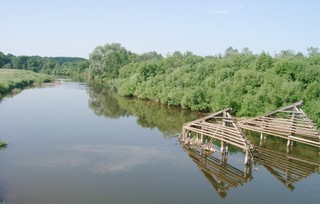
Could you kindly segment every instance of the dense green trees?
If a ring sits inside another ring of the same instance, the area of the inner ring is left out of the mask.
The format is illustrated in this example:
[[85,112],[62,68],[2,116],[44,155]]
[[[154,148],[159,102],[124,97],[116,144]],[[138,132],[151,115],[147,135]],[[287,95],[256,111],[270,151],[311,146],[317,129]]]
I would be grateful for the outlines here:
[[[94,75],[102,76],[109,79],[105,83],[112,83],[117,89],[119,94],[125,96],[135,96],[142,99],[154,100],[168,105],[179,106],[193,110],[202,111],[214,111],[231,106],[237,116],[254,116],[274,110],[282,106],[301,100],[305,102],[304,110],[320,125],[320,57],[319,48],[308,48],[308,56],[289,50],[285,50],[273,56],[265,52],[253,54],[247,47],[240,52],[236,49],[229,47],[223,56],[209,56],[205,57],[197,56],[189,52],[183,53],[175,52],[164,58],[154,52],[141,55],[133,54],[116,43],[117,50],[108,51],[114,44],[96,48],[90,56],[90,72]],[[122,50],[123,56],[131,55],[135,57],[114,57],[118,55],[118,50]],[[110,62],[107,53],[109,54],[115,52]]]
[[89,62],[90,60],[90,69],[92,76],[98,76],[103,79],[114,79],[118,77],[119,73],[119,69],[130,62],[130,57],[131,53],[124,48],[119,44],[118,43],[114,43],[112,44],[107,44],[104,46],[99,46],[95,48],[95,49],[90,55]]
[[51,58],[5,55],[0,52],[0,65],[7,68],[26,69],[38,72],[73,75],[86,72],[95,80],[111,85],[117,89],[118,93],[123,96],[133,96],[143,99],[153,100],[172,106],[178,106],[197,111],[215,111],[228,107],[232,107],[236,116],[254,116],[274,110],[282,106],[301,100],[305,102],[304,108],[309,116],[320,126],[320,53],[318,48],[308,48],[308,56],[291,50],[284,50],[273,56],[268,53],[253,54],[247,47],[240,52],[230,46],[223,55],[201,57],[189,52],[184,53],[175,52],[164,57],[156,52],[148,52],[140,55],[129,51],[116,42],[97,47],[90,55],[89,60],[78,58]]
[[24,69],[36,72],[42,72],[50,74],[61,74],[68,75],[77,74],[82,72],[89,67],[88,60],[82,58],[74,57],[51,57],[29,56],[15,56],[10,54],[6,55],[0,52],[0,68]]

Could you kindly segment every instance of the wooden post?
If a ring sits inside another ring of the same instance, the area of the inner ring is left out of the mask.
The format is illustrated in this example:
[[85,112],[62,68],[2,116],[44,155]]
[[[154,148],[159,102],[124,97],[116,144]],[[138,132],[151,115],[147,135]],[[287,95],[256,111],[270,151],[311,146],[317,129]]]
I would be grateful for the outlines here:
[[[202,133],[201,136],[201,143],[203,143],[203,135]],[[201,128],[202,131],[201,132],[203,133],[203,124]]]
[[250,178],[252,174],[252,164],[251,163],[248,165],[244,165],[244,177],[245,181],[247,181],[249,177]]
[[225,145],[223,141],[221,141],[221,153],[222,155],[225,151]]
[[294,132],[293,132],[296,127],[294,119],[295,117],[295,113],[293,110],[291,118],[291,128],[290,132],[288,136],[287,147],[293,146],[293,142],[290,138],[292,137],[290,136],[294,136]]
[[245,153],[245,158],[244,163],[245,165],[249,164],[250,160],[249,150],[247,149]]

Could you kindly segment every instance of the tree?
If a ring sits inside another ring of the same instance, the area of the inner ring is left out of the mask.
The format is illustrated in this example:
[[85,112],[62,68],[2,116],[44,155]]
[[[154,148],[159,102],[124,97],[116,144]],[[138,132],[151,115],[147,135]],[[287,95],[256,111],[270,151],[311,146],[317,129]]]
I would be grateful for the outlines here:
[[229,46],[231,47],[228,47],[225,51],[225,57],[230,57],[235,55],[239,53],[237,49],[233,49],[233,47]]
[[317,54],[319,54],[319,48],[312,47],[308,47],[310,48],[307,48],[308,54],[310,56]]
[[273,59],[270,55],[265,53],[266,52],[262,52],[258,57],[256,63],[256,70],[263,71],[264,71],[272,67],[273,63]]
[[5,65],[10,62],[10,60],[4,53],[0,52],[0,68],[1,68]]
[[130,62],[129,57],[131,53],[128,51],[118,43],[114,43],[110,44],[107,44],[103,46],[99,46],[91,53],[89,57],[89,61],[90,63],[89,68],[91,72],[94,76],[98,76],[102,78],[113,79],[117,78],[119,74],[119,69]]

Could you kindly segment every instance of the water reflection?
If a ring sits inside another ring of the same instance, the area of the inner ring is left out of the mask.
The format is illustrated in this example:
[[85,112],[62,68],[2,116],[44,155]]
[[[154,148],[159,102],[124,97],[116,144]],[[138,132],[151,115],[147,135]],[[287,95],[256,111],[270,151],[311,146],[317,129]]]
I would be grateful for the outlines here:
[[[242,164],[237,166],[229,162],[218,154],[205,154],[201,150],[182,145],[183,149],[197,166],[204,175],[221,198],[227,197],[229,189],[240,187],[253,180],[253,176],[252,169],[258,170],[264,168],[280,182],[284,184],[289,190],[294,190],[294,185],[303,179],[319,171],[320,158],[316,149],[298,145],[293,150],[288,153],[284,141],[280,139],[269,139],[261,147],[259,137],[249,132],[244,133],[256,148],[253,153],[254,159],[254,163],[248,166]],[[88,91],[90,96],[89,105],[92,110],[97,114],[109,118],[117,118],[131,116],[137,117],[137,121],[140,126],[150,128],[157,128],[163,133],[165,137],[176,136],[181,130],[184,123],[199,118],[201,114],[179,109],[167,107],[154,102],[148,102],[132,98],[125,98],[118,95],[112,90],[108,88],[104,88],[96,84],[90,84]],[[158,150],[151,147],[145,150],[151,152],[140,152],[137,148],[120,147],[102,148],[109,149],[121,154],[113,154],[124,158],[128,158],[128,155],[140,155],[137,159],[119,159],[123,162],[115,164],[114,162],[119,160],[110,156],[108,162],[102,161],[95,165],[95,172],[106,172],[121,171],[150,162],[155,159],[160,161],[163,155],[168,158],[174,156],[167,154],[163,151]],[[232,154],[242,154],[241,151],[230,146],[228,151]],[[73,148],[82,151],[92,151],[92,148],[78,146]],[[220,142],[212,142],[219,149]],[[98,147],[94,147],[95,151],[100,151]],[[154,155],[149,157],[143,155]]]
[[[202,147],[181,143],[183,149],[197,166],[212,185],[215,190],[220,196],[221,198],[225,198],[231,188],[235,188],[253,180],[252,169],[255,171],[259,171],[263,168],[272,175],[287,188],[292,192],[295,188],[295,184],[315,173],[320,173],[320,165],[318,152],[315,148],[307,149],[304,145],[295,147],[295,149],[288,153],[286,151],[286,145],[280,141],[271,139],[268,143],[264,143],[262,146],[256,145],[254,147],[253,156],[254,162],[248,165],[244,165],[240,168],[232,163],[228,163],[228,155],[206,151],[201,148]],[[251,135],[249,137],[253,139],[251,143],[258,143]],[[233,156],[232,153],[229,158]],[[240,150],[236,153],[239,154]]]
[[63,146],[55,150],[55,154],[48,157],[47,155],[34,158],[28,160],[20,161],[16,164],[21,167],[38,167],[52,169],[79,169],[96,174],[116,173],[128,171],[134,168],[143,166],[144,165],[156,164],[165,161],[172,165],[176,164],[177,159],[169,148],[161,147],[144,147],[124,145],[94,145],[78,144],[80,145]]
[[109,88],[102,87],[101,85],[95,84],[90,84],[88,92],[90,97],[89,102],[89,107],[94,110],[95,114],[109,118],[115,118],[131,116],[137,116],[137,122],[141,127],[152,128],[157,128],[163,133],[165,137],[176,136],[181,130],[183,124],[188,121],[193,120],[199,117],[201,115],[198,113],[192,112],[178,108],[174,108],[160,105],[156,102],[149,101],[145,101],[133,98],[127,98],[119,96],[115,91]]
[[255,161],[256,161],[261,165],[290,190],[294,190],[295,188],[294,184],[316,172],[320,172],[320,164],[315,160],[310,160],[286,153],[276,151],[262,147],[256,146],[254,152],[253,151]]
[[259,133],[255,133],[250,131],[246,131],[246,136],[250,139],[251,143],[255,145],[255,149],[253,153],[255,161],[262,166],[279,181],[285,185],[289,190],[293,191],[295,188],[295,184],[304,179],[315,173],[320,173],[320,164],[319,149],[317,148],[302,144],[297,144],[293,147],[288,148],[286,144],[286,140],[279,138],[270,137],[266,140],[261,140]]
[[211,184],[215,191],[219,194],[221,198],[225,198],[229,190],[245,183],[253,179],[252,174],[252,170],[251,166],[245,166],[246,167],[243,171],[227,163],[227,159],[223,155],[221,159],[215,156],[218,154],[212,154],[197,148],[193,148],[189,146],[182,145],[183,149],[198,167]]

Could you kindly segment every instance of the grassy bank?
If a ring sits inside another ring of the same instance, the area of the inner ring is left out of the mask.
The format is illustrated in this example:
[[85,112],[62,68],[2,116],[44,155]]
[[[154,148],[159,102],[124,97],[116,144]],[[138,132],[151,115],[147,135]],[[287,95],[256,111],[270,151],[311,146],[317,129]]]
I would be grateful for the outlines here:
[[31,71],[24,70],[10,69],[0,69],[0,98],[4,96],[6,94],[11,92],[15,89],[22,89],[27,86],[29,86],[33,84],[38,84],[47,82],[51,82],[53,80],[51,76],[44,74],[35,73]]
[[7,145],[7,143],[1,140],[0,141],[0,149],[6,147]]

